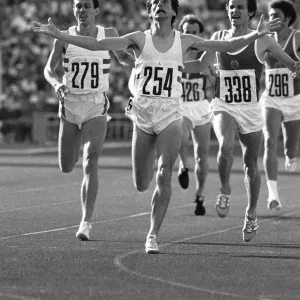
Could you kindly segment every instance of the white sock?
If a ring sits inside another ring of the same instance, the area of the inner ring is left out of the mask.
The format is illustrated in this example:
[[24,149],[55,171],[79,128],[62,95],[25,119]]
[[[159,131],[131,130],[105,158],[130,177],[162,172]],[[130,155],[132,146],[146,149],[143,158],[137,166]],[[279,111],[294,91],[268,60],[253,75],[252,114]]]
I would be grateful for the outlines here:
[[277,188],[277,181],[273,180],[267,180],[267,184],[269,195],[269,199],[279,199],[279,196]]

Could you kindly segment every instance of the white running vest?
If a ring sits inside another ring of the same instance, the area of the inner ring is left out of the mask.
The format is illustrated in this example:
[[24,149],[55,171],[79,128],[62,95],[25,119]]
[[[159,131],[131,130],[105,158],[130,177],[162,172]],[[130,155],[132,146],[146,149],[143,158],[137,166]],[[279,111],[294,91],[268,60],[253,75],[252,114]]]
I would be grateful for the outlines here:
[[[71,93],[78,94],[84,94],[98,92],[104,92],[108,90],[109,86],[110,57],[109,51],[92,51],[76,46],[69,44],[63,58],[63,66],[65,73],[63,79],[63,83],[67,86]],[[97,26],[98,30],[97,39],[101,39],[105,38],[105,29],[101,26]],[[69,28],[69,35],[76,35],[76,26],[74,26]]]
[[145,43],[144,48],[139,58],[137,58],[135,65],[135,78],[134,82],[135,88],[135,96],[140,97],[174,98],[181,98],[182,92],[182,86],[181,81],[183,66],[182,48],[180,35],[179,31],[175,30],[175,35],[173,45],[167,52],[162,53],[156,50],[153,44],[152,35],[145,31]]

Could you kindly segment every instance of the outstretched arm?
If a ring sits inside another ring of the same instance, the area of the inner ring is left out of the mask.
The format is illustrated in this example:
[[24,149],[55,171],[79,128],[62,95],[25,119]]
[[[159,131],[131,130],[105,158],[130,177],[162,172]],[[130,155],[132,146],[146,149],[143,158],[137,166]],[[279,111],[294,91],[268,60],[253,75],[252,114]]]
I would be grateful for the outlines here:
[[35,32],[41,33],[66,42],[77,46],[83,48],[93,51],[106,50],[124,50],[128,48],[132,43],[131,39],[127,37],[131,34],[121,37],[114,37],[98,40],[91,37],[69,35],[62,32],[58,30],[50,18],[49,17],[48,24],[42,24],[37,22],[33,22],[33,26],[29,26],[29,30],[30,29]]
[[264,37],[262,42],[265,47],[265,51],[267,51],[271,53],[279,62],[283,64],[293,72],[295,72],[294,76],[299,76],[300,72],[300,69],[299,62],[294,61],[282,48],[274,39],[268,36]]
[[[128,51],[122,50],[114,50],[113,53],[117,59],[120,64],[127,67],[133,68],[135,64],[135,58],[133,54]],[[107,28],[106,31],[106,37],[119,37],[119,35],[116,29],[114,28]]]
[[198,48],[201,52],[201,50],[223,52],[233,52],[238,50],[244,47],[253,42],[258,38],[272,31],[278,27],[280,23],[279,19],[275,19],[270,22],[264,22],[264,15],[262,15],[259,23],[256,30],[246,35],[238,37],[232,38],[226,41],[211,41],[213,40],[208,41],[197,37],[194,38],[195,42],[192,46]]
[[[205,71],[209,66],[213,64],[213,63],[216,59],[216,52],[214,51],[205,51],[198,60],[188,61],[187,60],[184,64],[184,72],[189,73],[201,73]],[[215,33],[211,36],[211,40],[217,40],[218,33]]]

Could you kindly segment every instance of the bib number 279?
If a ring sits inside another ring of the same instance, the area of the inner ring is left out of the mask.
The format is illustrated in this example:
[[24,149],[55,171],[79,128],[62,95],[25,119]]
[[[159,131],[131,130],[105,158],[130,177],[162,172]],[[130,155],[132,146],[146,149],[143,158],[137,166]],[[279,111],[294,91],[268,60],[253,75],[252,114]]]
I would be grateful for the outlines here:
[[[144,83],[142,91],[144,95],[153,95],[158,96],[162,95],[162,91],[167,91],[169,98],[171,95],[172,87],[173,73],[173,69],[171,68],[167,68],[166,72],[163,72],[165,68],[161,67],[152,67],[148,66],[144,68],[144,74],[143,74],[146,78],[146,79]],[[150,80],[152,80],[154,84],[153,83],[152,91],[147,88],[147,84],[148,85]]]

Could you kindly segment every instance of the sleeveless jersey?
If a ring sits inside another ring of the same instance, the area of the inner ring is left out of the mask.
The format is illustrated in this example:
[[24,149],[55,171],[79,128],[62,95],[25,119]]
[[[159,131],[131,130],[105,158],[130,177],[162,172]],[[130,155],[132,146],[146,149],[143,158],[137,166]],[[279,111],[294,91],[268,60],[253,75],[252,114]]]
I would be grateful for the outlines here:
[[[265,79],[266,87],[264,94],[272,97],[279,98],[292,97],[296,95],[300,94],[300,78],[293,78],[290,74],[290,70],[280,63],[276,59],[271,53],[267,52],[265,58],[266,75]],[[300,58],[297,54],[296,48],[295,33],[298,31],[293,30],[287,40],[285,45],[282,49],[294,60],[299,62]]]
[[[109,86],[110,57],[110,56],[108,51],[92,51],[69,44],[63,58],[63,66],[65,73],[63,79],[63,83],[67,86],[71,93],[78,94],[84,94],[96,92],[104,92],[108,90]],[[98,30],[97,39],[101,39],[105,38],[105,29],[101,26],[97,26]],[[76,35],[76,26],[74,26],[69,28],[69,35]]]
[[[225,102],[231,105],[240,104],[238,105],[256,104],[259,100],[260,80],[263,68],[263,62],[258,57],[256,53],[257,41],[234,53],[217,53],[218,66],[219,70],[219,76],[216,80],[215,96]],[[224,31],[221,31],[219,40],[224,40]]]
[[135,65],[135,96],[140,97],[174,98],[180,98],[182,94],[182,88],[181,81],[183,66],[182,50],[180,32],[175,30],[175,35],[172,47],[166,52],[162,53],[156,50],[153,43],[151,34],[147,31],[145,33],[145,44],[142,53],[137,59]]
[[[207,77],[205,74],[195,73],[183,73],[182,78],[182,86],[183,90],[182,97],[182,101],[184,102],[201,101],[206,99],[206,93]],[[199,59],[202,53],[201,52],[198,56],[197,54],[197,59]]]

